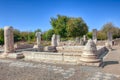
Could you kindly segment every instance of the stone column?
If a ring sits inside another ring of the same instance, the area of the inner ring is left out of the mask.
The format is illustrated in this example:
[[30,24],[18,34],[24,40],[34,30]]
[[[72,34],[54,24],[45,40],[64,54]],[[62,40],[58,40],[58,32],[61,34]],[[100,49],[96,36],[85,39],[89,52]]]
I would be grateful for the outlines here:
[[95,42],[96,45],[97,42],[97,30],[95,29],[93,29],[92,37],[94,42]]
[[35,46],[32,48],[37,48],[39,52],[43,51],[43,47],[44,48],[41,44],[41,32],[36,32],[37,41],[36,39],[37,45],[33,45]]
[[4,48],[4,52],[5,54],[10,53],[14,51],[14,41],[13,32],[13,28],[10,26],[5,26],[4,31],[4,41],[5,45]]
[[88,41],[85,47],[84,48],[83,52],[81,56],[80,61],[84,64],[82,65],[86,65],[99,66],[100,65],[102,60],[97,58],[97,50],[96,45],[93,40],[88,40]]
[[111,32],[107,32],[108,42],[112,47],[112,41],[113,37],[112,39],[112,33]]
[[110,52],[112,49],[112,44],[113,46],[112,41],[112,33],[111,32],[107,32],[107,35],[108,39],[106,43],[105,44],[105,45],[108,49]]
[[87,40],[86,35],[83,36],[83,41],[86,42]]
[[83,37],[84,46],[87,42],[87,38],[85,34]]
[[75,41],[76,43],[80,43],[80,38],[78,37],[76,37]]
[[57,46],[57,42],[56,35],[54,33],[51,39],[51,46]]
[[41,32],[36,32],[37,42],[37,46],[40,46],[41,44]]
[[57,35],[57,46],[61,45],[60,44],[60,35]]
[[84,42],[82,38],[80,40],[80,45],[84,45]]

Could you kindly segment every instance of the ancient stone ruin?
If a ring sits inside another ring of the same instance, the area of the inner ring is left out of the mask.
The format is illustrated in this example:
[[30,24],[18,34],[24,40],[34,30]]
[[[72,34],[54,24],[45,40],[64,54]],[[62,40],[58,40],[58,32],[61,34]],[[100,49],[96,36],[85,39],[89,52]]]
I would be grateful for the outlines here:
[[4,54],[3,52],[2,57],[5,57],[10,53],[14,52],[14,41],[13,37],[14,39],[13,34],[13,28],[10,26],[5,26],[4,29],[4,44],[5,42],[4,49]]
[[112,33],[111,32],[107,32],[107,35],[108,39],[106,43],[105,44],[105,45],[108,49],[110,52],[112,49],[113,41],[112,37]]
[[[85,45],[64,45],[60,46],[61,42],[60,40],[60,36],[58,35],[53,34],[52,38],[51,39],[51,45],[49,46],[42,46],[41,43],[41,33],[39,32],[36,33],[37,39],[37,45],[36,45],[32,48],[19,49],[19,48],[14,49],[13,31],[13,28],[11,27],[5,27],[5,34],[4,32],[5,40],[5,46],[4,53],[2,54],[8,54],[8,55],[6,55],[6,57],[13,58],[20,58],[20,57],[24,58],[24,60],[41,61],[46,61],[53,62],[51,61],[58,63],[56,62],[61,63],[59,62],[64,63],[74,63],[83,65],[96,66],[100,66],[100,65],[102,62],[102,58],[99,58],[99,56],[103,55],[106,51],[105,47],[103,46],[96,46],[95,42],[93,41],[97,39],[95,34],[93,40],[89,40],[87,41],[86,36],[83,37],[81,42],[80,38],[77,44],[84,44],[84,42],[87,42],[87,44]],[[9,54],[8,53],[11,53]]]
[[93,41],[94,41],[96,45],[97,41],[97,30],[95,29],[93,29],[93,33],[92,38],[93,36]]
[[51,39],[51,46],[57,46],[57,37],[54,33]]
[[[84,48],[83,52],[81,56],[80,61],[82,61],[83,64],[87,65],[95,65],[99,66],[101,64],[102,60],[97,57],[98,53],[97,52],[96,44],[91,40],[88,40],[88,42]],[[91,64],[91,63],[92,63],[93,64]]]

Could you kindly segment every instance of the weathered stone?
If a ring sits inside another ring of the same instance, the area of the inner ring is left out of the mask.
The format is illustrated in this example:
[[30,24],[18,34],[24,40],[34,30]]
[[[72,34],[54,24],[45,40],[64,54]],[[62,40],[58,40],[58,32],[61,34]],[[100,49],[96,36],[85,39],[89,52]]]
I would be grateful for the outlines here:
[[76,43],[80,43],[80,38],[78,37],[76,37],[75,41]]
[[14,51],[14,41],[13,37],[14,39],[13,34],[13,28],[10,26],[5,26],[4,31],[4,38],[5,44],[4,49],[5,47],[4,52],[5,53],[9,53]]
[[97,42],[97,30],[95,29],[93,29],[93,40],[96,45]]
[[60,44],[60,35],[57,35],[57,46],[61,45]]
[[85,34],[83,37],[83,44],[84,46],[87,42],[87,36]]
[[24,49],[29,48],[33,48],[34,44],[21,43],[16,43],[14,46],[15,49]]
[[57,39],[55,34],[53,34],[51,41],[51,46],[57,46]]
[[[101,59],[99,59],[97,58],[97,48],[96,48],[96,44],[92,40],[88,40],[88,43],[86,44],[85,48],[84,47],[83,54],[81,55],[80,61],[84,62],[82,63],[83,64],[83,63],[96,63],[100,65],[101,62]],[[87,65],[87,64],[86,65]],[[89,64],[88,64],[89,65]]]
[[110,43],[108,42],[105,43],[106,48],[110,51],[112,51],[112,47]]
[[37,45],[34,45],[33,48],[35,48],[39,51],[41,52],[41,50],[42,52],[44,47],[41,45],[41,32],[36,32],[37,41]]
[[46,46],[44,49],[44,51],[51,52],[56,52],[56,47],[54,46]]
[[14,41],[13,32],[13,28],[10,26],[5,26],[4,31],[4,44],[5,42],[4,48],[4,52],[0,57],[3,58],[7,57],[8,55],[8,53],[10,53],[14,52]]
[[105,44],[105,45],[108,49],[110,52],[112,49],[112,45],[113,45],[112,41],[113,43],[112,38],[112,33],[111,32],[107,32],[107,35],[108,39],[106,43]]
[[84,42],[82,38],[80,40],[80,45],[84,45]]
[[113,43],[112,45],[112,39],[113,39],[112,37],[112,33],[110,32],[107,33],[108,41],[107,41],[112,47]]
[[87,40],[87,38],[85,34],[83,37],[83,41],[86,42]]
[[41,44],[41,32],[36,32],[37,41],[37,45],[40,46]]

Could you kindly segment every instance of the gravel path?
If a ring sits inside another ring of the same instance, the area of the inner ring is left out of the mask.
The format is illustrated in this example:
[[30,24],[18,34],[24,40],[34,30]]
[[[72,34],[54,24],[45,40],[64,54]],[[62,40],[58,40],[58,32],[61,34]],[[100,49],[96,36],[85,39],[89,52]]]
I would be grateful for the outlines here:
[[56,64],[52,64],[40,63],[27,61],[19,60],[4,59],[0,59],[0,80],[103,80],[105,78],[107,80],[118,80],[119,76],[120,75],[115,75],[106,73],[102,73],[101,70],[103,68],[93,67],[84,66],[74,65],[68,65]]

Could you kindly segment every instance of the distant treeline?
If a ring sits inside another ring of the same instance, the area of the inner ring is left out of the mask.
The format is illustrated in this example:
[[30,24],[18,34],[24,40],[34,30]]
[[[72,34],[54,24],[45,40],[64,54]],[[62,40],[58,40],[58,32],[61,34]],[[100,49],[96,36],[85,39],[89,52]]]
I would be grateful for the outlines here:
[[[31,43],[36,41],[36,38],[35,33],[37,32],[42,32],[42,33],[41,37],[42,35],[42,40],[48,41],[51,40],[52,35],[55,34],[60,35],[62,40],[68,40],[72,38],[72,39],[78,37],[82,37],[83,35],[87,35],[88,38],[92,38],[92,32],[89,32],[88,30],[88,26],[85,22],[81,17],[76,18],[74,17],[70,17],[61,15],[57,15],[57,18],[52,17],[50,21],[50,22],[52,26],[52,28],[47,31],[43,32],[40,30],[42,29],[38,29],[32,32],[24,31],[25,32],[21,31],[20,31],[16,29],[14,29],[14,42],[24,41],[25,42],[29,42]],[[102,27],[101,30],[98,30],[97,35],[98,40],[103,40],[107,39],[107,33],[108,31],[112,32],[113,36],[113,38],[120,38],[120,28],[113,25],[112,22],[108,22],[110,23],[107,23],[102,26],[100,27]],[[1,27],[0,32],[0,45],[3,45],[4,43],[4,31]]]

